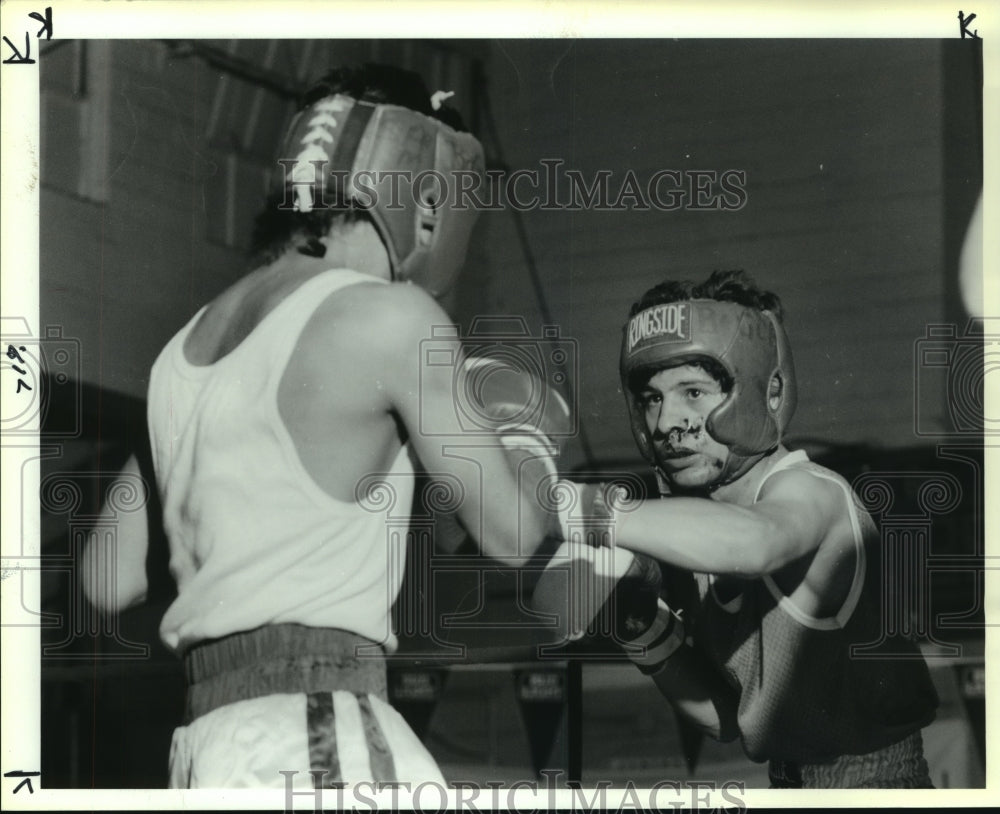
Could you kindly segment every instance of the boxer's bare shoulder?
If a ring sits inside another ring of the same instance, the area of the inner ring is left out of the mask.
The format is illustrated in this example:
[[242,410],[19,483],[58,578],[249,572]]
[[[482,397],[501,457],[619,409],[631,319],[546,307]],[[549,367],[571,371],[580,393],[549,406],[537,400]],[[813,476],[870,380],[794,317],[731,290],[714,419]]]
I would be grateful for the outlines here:
[[399,364],[417,365],[420,341],[431,337],[432,326],[451,324],[451,319],[436,301],[421,288],[407,284],[385,284],[374,282],[356,284],[332,293],[318,306],[299,337],[296,352],[312,358],[325,370],[340,357],[355,368],[365,360],[372,362],[380,361],[379,370],[392,370]]
[[766,481],[755,508],[783,516],[783,522],[801,547],[802,555],[772,571],[771,576],[777,586],[802,611],[810,617],[825,618],[836,614],[851,591],[855,576],[857,558],[864,543],[862,529],[867,527],[857,515],[850,490],[845,481],[830,470],[808,463],[788,468],[776,473]]
[[[420,341],[431,336],[432,325],[450,323],[445,311],[420,288],[406,284],[385,284],[373,279],[336,290],[319,303],[300,333],[281,380],[278,395],[279,413],[308,472],[325,491],[341,499],[350,499],[358,478],[367,473],[390,468],[402,442],[413,437],[413,416],[418,412]],[[409,397],[414,404],[401,403]]]

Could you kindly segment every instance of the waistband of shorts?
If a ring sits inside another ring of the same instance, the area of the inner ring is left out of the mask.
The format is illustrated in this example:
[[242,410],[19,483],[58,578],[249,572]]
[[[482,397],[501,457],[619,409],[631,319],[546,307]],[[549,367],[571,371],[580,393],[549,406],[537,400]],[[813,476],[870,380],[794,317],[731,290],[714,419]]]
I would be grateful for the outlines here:
[[843,755],[827,763],[815,763],[807,764],[781,760],[769,760],[768,771],[771,788],[933,788],[923,750],[921,734],[919,730],[886,747],[862,755]]
[[308,693],[339,690],[387,698],[384,652],[382,646],[360,635],[339,629],[310,627],[296,624],[277,624],[198,643],[183,653],[183,666],[187,688],[186,721],[190,721],[218,707],[235,702],[278,693]]

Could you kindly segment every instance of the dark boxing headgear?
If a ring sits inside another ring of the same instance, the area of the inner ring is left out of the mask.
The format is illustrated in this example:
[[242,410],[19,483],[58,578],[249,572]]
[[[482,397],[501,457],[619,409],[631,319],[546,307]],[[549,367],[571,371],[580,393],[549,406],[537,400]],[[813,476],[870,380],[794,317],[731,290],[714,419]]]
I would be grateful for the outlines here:
[[462,264],[478,211],[467,201],[456,200],[461,183],[467,192],[483,181],[484,159],[481,145],[472,135],[456,131],[439,120],[402,106],[362,101],[339,93],[321,99],[299,112],[291,124],[278,161],[282,164],[286,204],[304,212],[348,203],[368,211],[387,249],[394,279],[414,282],[436,296],[447,291]]
[[[620,364],[623,389],[627,400],[634,437],[643,456],[656,467],[653,443],[636,390],[654,373],[665,368],[709,359],[724,368],[731,386],[724,401],[707,416],[706,429],[714,439],[730,448],[730,456],[718,485],[730,482],[745,473],[764,455],[779,444],[797,403],[795,376],[789,344],[783,327],[773,313],[726,301],[695,299],[653,305],[632,316],[625,325]],[[770,382],[777,374],[783,387],[774,407],[769,396]]]

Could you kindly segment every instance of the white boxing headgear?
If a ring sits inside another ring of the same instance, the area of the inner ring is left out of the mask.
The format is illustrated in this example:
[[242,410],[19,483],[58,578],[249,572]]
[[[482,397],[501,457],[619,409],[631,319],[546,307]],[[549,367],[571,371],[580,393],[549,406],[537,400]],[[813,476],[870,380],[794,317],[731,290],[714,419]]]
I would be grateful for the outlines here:
[[413,281],[435,296],[447,291],[462,265],[478,210],[457,194],[461,187],[467,192],[483,182],[484,163],[482,146],[471,134],[463,133],[432,117],[401,106],[366,102],[341,93],[320,99],[298,113],[291,124],[280,154],[286,205],[305,212],[349,202],[369,212],[386,247],[395,280]]

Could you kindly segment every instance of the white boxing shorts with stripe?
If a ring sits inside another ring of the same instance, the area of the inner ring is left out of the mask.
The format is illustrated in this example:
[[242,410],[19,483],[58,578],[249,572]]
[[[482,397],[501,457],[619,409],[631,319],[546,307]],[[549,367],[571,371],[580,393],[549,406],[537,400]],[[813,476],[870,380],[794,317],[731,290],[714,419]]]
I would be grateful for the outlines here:
[[432,757],[396,710],[376,696],[339,690],[331,692],[276,694],[221,706],[174,731],[170,760],[170,787],[175,788],[288,788],[285,773],[291,772],[291,788],[297,790],[364,782],[434,782],[444,787],[445,781]]
[[188,683],[186,724],[175,730],[170,755],[170,788],[331,788],[360,782],[446,783],[435,761],[399,713],[386,702],[385,662],[378,647],[368,640],[345,631],[276,624],[195,646],[183,658]]

